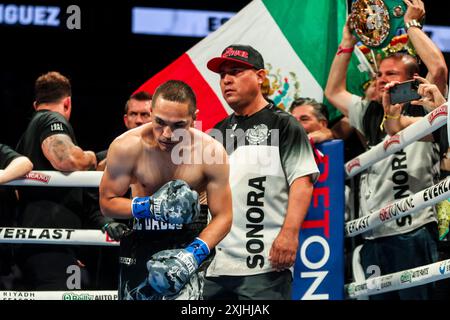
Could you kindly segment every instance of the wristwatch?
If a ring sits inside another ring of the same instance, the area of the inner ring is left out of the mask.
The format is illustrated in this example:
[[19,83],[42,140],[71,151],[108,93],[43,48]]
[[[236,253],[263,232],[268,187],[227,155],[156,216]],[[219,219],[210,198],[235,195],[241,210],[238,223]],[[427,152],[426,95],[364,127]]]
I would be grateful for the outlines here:
[[411,27],[416,27],[420,29],[422,28],[422,25],[416,20],[414,19],[410,21],[405,23],[405,27],[406,31]]

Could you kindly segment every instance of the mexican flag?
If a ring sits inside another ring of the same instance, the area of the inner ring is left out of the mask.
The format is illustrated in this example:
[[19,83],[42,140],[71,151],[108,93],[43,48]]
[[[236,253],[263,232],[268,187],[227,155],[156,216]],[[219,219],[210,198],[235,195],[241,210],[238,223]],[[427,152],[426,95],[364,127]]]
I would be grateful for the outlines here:
[[[182,80],[191,86],[196,94],[199,112],[197,120],[201,121],[201,129],[206,131],[232,112],[222,96],[219,84],[220,76],[205,67],[210,59],[221,55],[224,48],[231,44],[249,44],[262,54],[268,74],[265,85],[268,95],[278,106],[287,109],[296,97],[310,97],[323,102],[323,91],[325,87],[330,66],[338,47],[347,13],[346,0],[254,0],[217,30],[208,36],[142,85],[137,91],[143,90],[153,93],[157,86],[170,79]],[[330,107],[330,116],[331,120],[340,114],[336,109]]]

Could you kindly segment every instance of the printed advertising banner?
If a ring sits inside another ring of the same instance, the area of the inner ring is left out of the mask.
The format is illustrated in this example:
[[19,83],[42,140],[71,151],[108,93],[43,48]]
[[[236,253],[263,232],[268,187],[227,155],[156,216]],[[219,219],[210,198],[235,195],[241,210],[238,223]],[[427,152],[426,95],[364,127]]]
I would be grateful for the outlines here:
[[334,140],[316,146],[325,156],[319,167],[321,174],[315,185],[310,207],[299,235],[299,247],[294,272],[293,290],[292,299],[297,300],[344,300],[344,210],[345,206],[344,191],[344,169],[343,144],[342,140]]

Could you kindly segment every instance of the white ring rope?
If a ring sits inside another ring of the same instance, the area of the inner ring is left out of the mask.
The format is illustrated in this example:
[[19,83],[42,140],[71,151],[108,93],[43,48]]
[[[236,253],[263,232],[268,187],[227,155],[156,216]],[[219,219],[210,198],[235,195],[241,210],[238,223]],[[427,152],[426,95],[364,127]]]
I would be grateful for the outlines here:
[[67,173],[56,171],[31,171],[22,179],[17,179],[3,185],[12,186],[33,186],[56,187],[98,187],[104,171],[78,171]]
[[449,259],[427,265],[377,277],[371,278],[363,282],[354,282],[345,286],[345,291],[349,298],[355,298],[361,296],[373,295],[417,286],[445,279],[450,277],[450,259]]
[[0,300],[118,300],[118,290],[114,291],[107,290],[95,291],[66,290],[68,291],[0,291]]
[[360,218],[350,221],[345,224],[345,237],[352,237],[365,232],[390,221],[418,211],[428,206],[430,206],[442,201],[450,197],[450,178],[446,178],[437,184],[427,188],[415,194],[402,199],[386,206],[370,214]]
[[419,140],[434,131],[443,126],[447,123],[447,104],[444,104],[431,112],[421,119],[391,137],[387,140],[380,143],[373,147],[369,150],[355,158],[345,164],[345,170],[348,178],[350,178],[365,170],[373,164],[402,149],[408,145]]
[[108,237],[107,233],[103,233],[99,230],[82,230],[59,228],[61,229],[39,228],[18,228],[0,227],[0,243],[12,243],[19,244],[23,243],[32,244],[48,244],[71,245],[85,245],[108,246],[119,246],[119,242],[114,241]]
[[[346,178],[351,178],[381,160],[431,133],[447,123],[447,103],[429,113],[425,117],[345,164]],[[438,184],[387,206],[364,217],[345,223],[345,234],[347,238],[367,231],[389,221],[418,211],[427,206],[432,205],[450,197],[450,179],[446,179]],[[350,298],[375,294],[416,286],[450,277],[450,259],[429,265],[379,277],[372,278],[364,282],[356,282],[346,285],[346,292]],[[54,229],[10,228],[0,227],[0,243],[23,243],[46,244],[87,245],[118,246],[118,242],[109,239],[106,233],[96,230]],[[18,179],[5,184],[11,186],[79,187],[98,187],[103,174],[103,171],[79,171],[68,173],[64,173],[57,171],[32,171],[22,179]],[[0,291],[0,299],[64,300],[117,300],[117,291]]]

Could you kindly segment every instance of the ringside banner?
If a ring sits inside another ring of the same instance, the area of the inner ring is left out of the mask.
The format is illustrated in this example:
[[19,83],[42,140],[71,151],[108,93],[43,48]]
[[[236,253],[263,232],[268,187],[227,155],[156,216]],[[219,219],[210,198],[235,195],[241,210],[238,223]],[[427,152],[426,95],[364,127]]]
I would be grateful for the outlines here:
[[308,213],[302,226],[299,237],[299,248],[294,269],[293,292],[292,299],[297,300],[344,300],[344,195],[343,144],[342,140],[334,140],[317,146],[320,151],[325,155],[323,162],[319,164],[321,174],[314,188],[313,195]]
[[68,291],[0,291],[0,300],[68,300],[75,301],[100,300],[118,300],[118,295],[117,291],[87,291],[75,290],[71,291],[67,290]]

